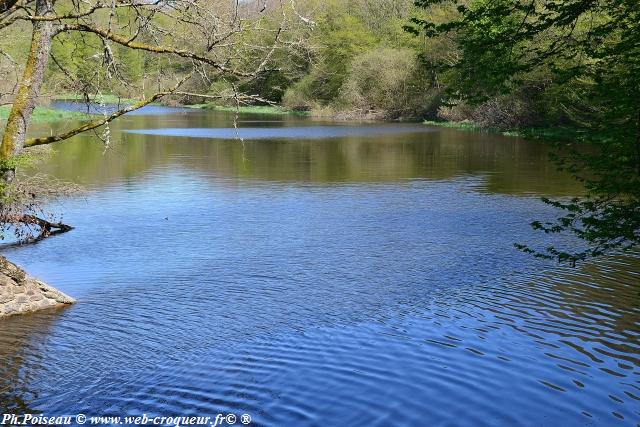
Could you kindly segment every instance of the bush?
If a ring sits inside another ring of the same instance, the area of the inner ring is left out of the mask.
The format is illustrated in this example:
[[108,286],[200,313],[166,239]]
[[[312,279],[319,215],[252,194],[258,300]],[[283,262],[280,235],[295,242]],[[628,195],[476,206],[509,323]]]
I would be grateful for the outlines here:
[[442,106],[438,109],[438,117],[445,120],[457,122],[466,121],[471,121],[484,128],[494,128],[502,130],[514,129],[532,126],[536,124],[536,112],[532,105],[526,100],[516,96],[498,96],[490,99],[477,105],[469,105],[460,101],[452,105]]
[[342,88],[342,100],[345,104],[360,108],[374,110],[394,110],[402,107],[398,101],[405,100],[407,93],[407,87],[415,69],[416,60],[414,52],[404,49],[399,50],[387,48],[378,48],[360,55],[354,59],[346,81]]
[[392,118],[421,116],[433,103],[438,96],[438,92],[432,85],[428,75],[415,52],[409,49],[395,49],[383,47],[379,47],[358,56],[352,61],[347,78],[341,89],[341,95],[338,102],[341,110],[357,111],[366,115],[376,115]]
[[298,82],[286,90],[282,100],[283,105],[288,109],[305,111],[309,111],[317,108],[320,106],[317,95],[314,90],[317,84],[316,76],[310,74],[306,76]]

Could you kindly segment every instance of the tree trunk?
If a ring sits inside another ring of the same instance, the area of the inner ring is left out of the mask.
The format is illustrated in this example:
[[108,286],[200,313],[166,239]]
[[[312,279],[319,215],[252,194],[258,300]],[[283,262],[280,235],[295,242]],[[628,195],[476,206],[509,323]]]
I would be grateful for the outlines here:
[[[8,119],[0,148],[0,161],[6,161],[21,153],[26,136],[27,128],[40,93],[50,53],[54,31],[54,23],[50,21],[35,21],[33,25],[32,40],[28,58],[24,69],[23,76]],[[53,14],[53,4],[55,0],[36,0],[36,16],[47,16]],[[5,172],[5,179],[12,179],[13,171]],[[6,176],[7,172],[11,176]]]
[[[44,79],[52,45],[52,41],[55,34],[55,25],[53,21],[45,20],[37,20],[33,22],[32,39],[30,49],[19,88],[9,115],[0,147],[0,181],[11,182],[15,176],[15,166],[9,161],[14,157],[20,154],[24,148],[28,126],[34,109],[38,100]],[[53,223],[29,214],[21,214],[17,215],[0,216],[0,222],[17,224],[34,225],[40,228],[39,235],[26,241],[37,241],[52,235],[69,231],[73,228],[63,223]],[[53,6],[56,0],[36,0],[36,16],[46,17],[54,15]],[[0,11],[6,11],[18,1],[12,0],[0,0]]]

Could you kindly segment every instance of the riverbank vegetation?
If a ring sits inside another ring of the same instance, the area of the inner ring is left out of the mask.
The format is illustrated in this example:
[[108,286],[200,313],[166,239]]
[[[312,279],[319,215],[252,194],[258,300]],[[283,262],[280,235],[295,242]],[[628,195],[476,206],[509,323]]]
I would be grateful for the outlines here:
[[[91,1],[80,3],[34,0],[26,6],[16,0],[0,0],[0,70],[5,78],[0,83],[0,105],[14,103],[6,123],[0,155],[6,176],[12,176],[11,158],[20,154],[23,148],[62,141],[89,130],[107,129],[99,138],[108,143],[108,130],[104,125],[130,111],[155,102],[226,110],[277,113],[299,111],[314,115],[348,119],[415,119],[461,123],[468,128],[492,129],[509,134],[556,139],[559,166],[584,183],[589,197],[568,202],[547,201],[567,214],[555,222],[533,224],[546,233],[571,232],[585,240],[588,249],[530,248],[523,244],[520,248],[539,256],[575,262],[616,249],[629,249],[640,243],[640,30],[640,13],[634,0],[540,0],[528,1],[492,0],[301,0],[286,2],[266,0],[233,3],[219,0],[139,3]],[[26,139],[27,124],[53,115],[49,111],[32,109],[43,100],[62,97],[90,102],[127,104],[116,112],[57,135]]]
[[[0,232],[11,230],[20,238],[31,235],[32,226],[38,230],[36,238],[71,229],[68,225],[43,219],[39,206],[51,194],[26,185],[18,174],[29,149],[68,140],[82,133],[91,131],[108,147],[110,143],[110,122],[128,113],[164,99],[169,103],[193,103],[197,100],[229,101],[236,106],[259,103],[274,104],[260,94],[253,94],[245,90],[268,77],[274,68],[274,58],[289,56],[306,21],[295,10],[295,2],[272,4],[267,13],[262,2],[239,2],[235,4],[221,0],[194,1],[190,0],[141,2],[95,0],[82,2],[43,0],[0,0],[0,105],[6,114],[0,147]],[[117,100],[117,109],[73,125],[71,129],[52,128],[42,136],[31,134],[38,129],[30,128],[33,122],[77,118],[77,113],[56,113],[39,107],[48,100],[63,97],[104,104]],[[29,203],[25,204],[21,194],[29,195]]]
[[[92,116],[86,114],[77,112],[65,111],[57,109],[42,107],[36,107],[31,118],[33,124],[42,123],[54,123],[65,120],[86,120]],[[11,106],[0,106],[0,123],[8,119],[11,110]]]
[[287,115],[291,114],[306,115],[305,111],[291,110],[287,109],[281,106],[273,105],[257,105],[239,106],[217,105],[213,103],[206,103],[204,104],[196,104],[188,105],[189,108],[236,113],[258,114],[277,115]]
[[[626,3],[612,0],[596,8],[576,0],[560,10],[561,2],[548,0],[510,6],[512,2],[380,0],[296,0],[283,8],[277,1],[249,1],[219,13],[228,19],[237,15],[236,22],[228,22],[236,45],[224,44],[228,69],[260,69],[251,80],[232,73],[215,74],[200,70],[175,93],[162,99],[165,104],[195,105],[221,109],[237,107],[280,107],[256,111],[303,111],[313,115],[343,118],[416,119],[455,122],[512,132],[516,129],[582,125],[590,119],[584,116],[591,109],[603,108],[591,90],[598,73],[594,68],[586,80],[577,77],[576,68],[603,67],[598,57],[607,49],[589,50],[600,40],[612,41],[616,37],[597,33],[611,27],[612,16],[621,17]],[[83,27],[59,33],[53,40],[41,98],[112,103],[134,103],[149,96],[170,79],[183,77],[191,70],[173,56],[130,47]],[[20,76],[20,65],[26,61],[30,40],[27,20],[16,20],[11,38],[0,39],[0,67],[7,78],[0,83],[0,104],[9,102]],[[152,17],[155,30],[146,35],[135,35],[135,25],[121,33],[142,41],[155,37],[168,40],[170,34],[162,32],[171,21],[171,14],[159,10],[143,12],[137,8],[117,7],[114,13],[93,13],[92,21],[108,28],[113,21],[124,29],[142,16]],[[205,24],[182,25],[185,32],[179,43],[188,52],[196,51],[206,32]],[[628,70],[610,63],[608,81],[625,80]],[[566,44],[545,37],[558,30],[575,39]],[[575,14],[559,27],[548,21],[568,11]],[[587,31],[589,18],[594,20],[600,30]],[[222,8],[214,1],[199,8]],[[274,36],[279,44],[272,50]],[[544,59],[534,67],[535,58]]]
[[[411,119],[436,115],[442,87],[430,63],[442,56],[441,47],[433,46],[423,37],[415,37],[402,29],[412,17],[423,13],[409,0],[297,0],[284,7],[275,1],[242,2],[238,7],[237,28],[233,29],[236,45],[226,44],[225,49],[244,52],[232,58],[226,66],[230,69],[261,69],[251,80],[232,75],[200,72],[163,101],[168,104],[206,104],[217,107],[280,106],[289,111],[304,111],[314,115],[347,118]],[[41,98],[113,103],[140,100],[167,82],[169,76],[185,76],[189,70],[180,61],[142,49],[133,49],[109,39],[104,43],[104,34],[75,30],[61,33],[53,39]],[[20,75],[20,64],[26,60],[30,39],[28,31],[0,41],[0,51],[6,54],[0,61],[8,79],[1,83],[0,102],[8,102]],[[113,20],[124,28],[137,19],[139,11],[120,6],[113,14],[96,14],[91,18],[104,28]],[[203,36],[181,37],[181,47],[195,52]],[[170,21],[166,14],[155,12],[153,25],[161,27]],[[23,30],[29,23],[17,21],[13,26]],[[274,36],[279,40],[278,48],[272,51]],[[125,34],[134,35],[135,25]]]
[[[427,12],[426,18],[414,18],[407,30],[437,40],[453,41],[455,58],[439,69],[447,78],[445,99],[451,104],[441,108],[440,114],[443,118],[456,121],[469,120],[481,126],[508,129],[540,126],[572,129],[557,141],[557,164],[585,185],[586,197],[569,200],[544,200],[565,213],[557,221],[533,222],[533,227],[547,233],[570,233],[582,239],[583,246],[561,248],[534,248],[519,243],[519,248],[536,256],[576,262],[614,250],[628,250],[640,244],[640,82],[637,78],[640,68],[640,10],[635,2],[612,0],[593,2],[588,0],[515,2],[504,0],[483,1],[437,0],[417,0],[417,4]],[[435,12],[448,11],[444,20]]]

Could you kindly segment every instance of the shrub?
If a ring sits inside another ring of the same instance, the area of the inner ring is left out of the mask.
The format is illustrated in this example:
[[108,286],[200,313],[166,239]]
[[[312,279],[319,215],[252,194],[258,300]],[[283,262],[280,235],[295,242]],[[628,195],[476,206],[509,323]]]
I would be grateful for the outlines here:
[[504,130],[514,129],[532,126],[536,124],[536,112],[533,105],[526,99],[514,95],[493,97],[482,103],[475,105],[469,105],[461,101],[456,102],[453,104],[442,106],[438,109],[438,117],[445,120],[458,122],[463,121],[472,121],[482,128],[494,128]]
[[295,84],[286,90],[282,102],[285,107],[289,109],[307,111],[318,108],[319,104],[317,95],[314,90],[317,84],[316,76],[311,74],[306,76]]
[[355,57],[351,64],[348,75],[341,89],[341,95],[338,102],[340,110],[357,111],[367,115],[376,114],[391,118],[421,116],[430,108],[438,96],[438,91],[432,84],[428,74],[414,51],[409,49],[395,49],[383,47],[379,47]]

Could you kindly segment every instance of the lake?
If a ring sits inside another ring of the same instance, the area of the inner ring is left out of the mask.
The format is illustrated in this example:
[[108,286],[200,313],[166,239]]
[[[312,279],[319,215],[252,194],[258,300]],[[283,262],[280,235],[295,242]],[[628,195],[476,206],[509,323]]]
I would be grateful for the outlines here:
[[530,229],[530,221],[553,217],[555,212],[539,198],[579,195],[580,187],[553,167],[544,144],[482,133],[433,128],[418,124],[340,124],[289,116],[154,109],[111,123],[108,150],[93,133],[61,144],[41,169],[57,178],[81,184],[87,191],[46,207],[77,229],[34,245],[2,249],[4,256],[80,301],[70,308],[3,320],[0,324],[0,412],[100,416],[151,415],[168,416],[234,414],[249,414],[255,426],[638,426],[640,422],[640,260],[636,255],[612,256],[572,268],[534,259],[513,249],[516,242],[545,246],[547,237]]

